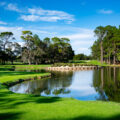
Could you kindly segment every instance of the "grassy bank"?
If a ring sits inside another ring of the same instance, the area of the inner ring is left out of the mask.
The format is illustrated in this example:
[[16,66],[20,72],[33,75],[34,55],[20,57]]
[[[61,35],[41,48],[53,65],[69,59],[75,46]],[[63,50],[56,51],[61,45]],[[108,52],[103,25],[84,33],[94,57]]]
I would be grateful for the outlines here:
[[31,76],[32,77],[37,76],[35,75],[40,75],[50,74],[48,73],[44,73],[24,72],[17,72],[9,71],[10,68],[8,66],[7,68],[3,67],[0,70],[0,116],[0,120],[47,120],[81,120],[79,119],[86,120],[113,120],[120,119],[120,104],[118,103],[111,102],[91,101],[80,101],[70,98],[47,97],[42,97],[33,95],[25,94],[19,94],[13,93],[6,88],[7,87],[2,84],[5,82],[12,82],[17,80],[17,79],[25,77],[26,78]]
[[52,65],[48,65],[44,64],[46,65],[42,64],[44,65],[0,65],[0,69],[2,70],[3,69],[8,69],[6,68],[10,69],[14,69],[18,71],[23,71],[21,70],[25,71],[24,70],[30,71],[28,70],[39,70],[43,69],[47,67],[50,67]]

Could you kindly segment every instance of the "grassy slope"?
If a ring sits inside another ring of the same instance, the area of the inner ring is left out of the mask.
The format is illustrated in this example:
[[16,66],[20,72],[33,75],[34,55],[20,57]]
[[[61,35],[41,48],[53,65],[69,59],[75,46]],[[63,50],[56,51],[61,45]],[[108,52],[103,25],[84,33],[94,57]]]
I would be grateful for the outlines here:
[[[16,94],[11,92],[6,88],[2,85],[0,85],[0,120],[7,120],[11,119],[12,120],[46,120],[44,119],[51,120],[78,120],[82,119],[87,120],[91,119],[96,120],[102,120],[106,119],[109,120],[113,120],[120,119],[120,104],[118,103],[111,102],[91,101],[79,101],[71,98],[67,98],[47,97],[43,97],[32,95]],[[34,73],[27,73],[21,72],[23,73],[17,72],[18,73],[14,72],[5,71],[7,69],[4,69],[4,72],[3,71],[1,75],[0,73],[0,81],[4,82],[5,81],[3,80],[8,81],[12,78],[8,77],[9,76],[14,77],[15,75],[16,81],[18,74],[22,77],[24,73],[25,76],[29,74],[34,75]],[[6,80],[5,78],[6,76]]]
[[29,72],[25,73],[27,72],[19,72],[5,71],[0,71],[0,77],[1,75],[0,79],[0,83],[11,82],[18,81],[16,80],[23,79],[32,78],[42,76],[50,75],[50,73],[41,73]]

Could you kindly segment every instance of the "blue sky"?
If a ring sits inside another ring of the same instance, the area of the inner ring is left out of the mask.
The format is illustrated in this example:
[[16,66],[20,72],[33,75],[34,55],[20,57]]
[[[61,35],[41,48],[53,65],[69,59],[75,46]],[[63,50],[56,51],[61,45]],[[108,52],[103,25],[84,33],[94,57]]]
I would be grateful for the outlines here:
[[26,30],[30,30],[34,33],[38,34],[41,39],[45,37],[52,37],[56,36],[61,37],[66,37],[70,38],[72,46],[75,51],[76,55],[78,53],[84,53],[88,55],[90,54],[90,47],[93,43],[95,39],[94,34],[93,32],[96,27],[100,25],[104,26],[107,25],[113,25],[118,26],[120,22],[120,0],[0,0],[0,32],[7,31],[12,31],[15,35],[16,39],[22,44],[22,40],[20,39],[21,31]]

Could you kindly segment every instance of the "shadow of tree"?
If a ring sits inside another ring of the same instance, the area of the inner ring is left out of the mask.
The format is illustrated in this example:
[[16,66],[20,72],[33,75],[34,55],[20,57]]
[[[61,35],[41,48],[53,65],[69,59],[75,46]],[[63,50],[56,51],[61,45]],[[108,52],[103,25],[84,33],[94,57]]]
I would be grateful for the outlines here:
[[[0,72],[0,74],[1,78],[2,76],[6,76],[9,75],[7,76],[20,75],[29,75],[27,74],[31,75],[29,74],[35,74],[42,73],[40,72],[21,72],[23,71],[19,72],[17,71],[13,71],[7,72],[9,71],[5,72],[4,71]],[[41,72],[43,73],[45,73],[45,72]]]
[[5,68],[2,64],[2,67],[0,64],[0,71],[9,71],[9,70],[11,71],[15,70],[15,66],[5,66]]
[[[13,93],[8,90],[6,90],[2,92],[2,89],[0,92],[0,120],[18,120],[20,119],[22,114],[26,114],[24,113],[22,113],[21,110],[19,112],[15,112],[15,110],[19,110],[19,106],[29,103],[37,103],[38,105],[41,104],[50,103],[48,104],[62,100],[58,97],[42,97],[33,95],[29,95],[17,94]],[[11,111],[12,108],[12,113]],[[5,111],[7,112],[4,112]],[[9,111],[11,112],[8,112]]]
[[107,117],[105,118],[101,116],[101,117],[87,116],[80,116],[75,118],[69,119],[72,120],[120,120],[120,113],[119,115],[111,116],[112,117]]
[[9,112],[7,113],[0,113],[0,120],[15,120],[19,119],[19,116],[23,113],[16,113],[18,112],[11,113],[13,112]]
[[12,94],[7,94],[4,92],[3,94],[5,95],[1,95],[0,93],[1,97],[0,95],[0,107],[5,109],[6,107],[6,109],[10,108],[14,108],[18,106],[16,105],[19,105],[27,103],[36,103],[40,104],[45,103],[51,103],[56,102],[61,100],[61,98],[57,97],[43,97],[32,95],[24,95],[21,97],[20,93],[19,95],[17,94],[19,96],[15,96]]
[[[81,116],[73,118],[53,118],[48,120],[120,120],[120,114],[118,115],[113,116],[109,117],[104,118],[106,117],[101,117],[87,116],[88,115],[84,116]],[[69,116],[68,115],[68,117],[69,117]]]

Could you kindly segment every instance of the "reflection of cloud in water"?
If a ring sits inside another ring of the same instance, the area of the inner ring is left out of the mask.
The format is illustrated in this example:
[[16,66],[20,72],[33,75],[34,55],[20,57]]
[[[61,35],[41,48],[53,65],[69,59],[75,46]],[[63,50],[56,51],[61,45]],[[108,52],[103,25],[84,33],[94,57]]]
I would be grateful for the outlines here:
[[14,92],[21,93],[25,93],[25,91],[27,91],[29,87],[29,84],[18,84],[18,85],[11,87],[10,90]]
[[71,89],[71,94],[75,95],[74,96],[78,95],[76,96],[84,96],[96,94],[96,92],[92,86],[91,88],[93,76],[93,70],[89,70],[91,71],[80,71],[74,72],[73,77],[73,82],[71,86],[68,88]]

